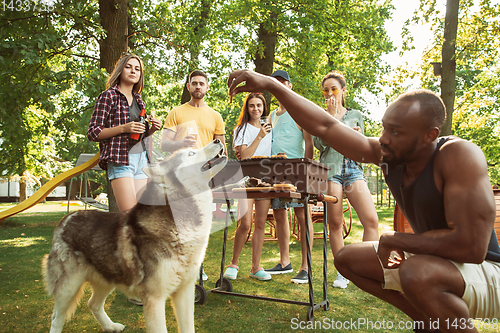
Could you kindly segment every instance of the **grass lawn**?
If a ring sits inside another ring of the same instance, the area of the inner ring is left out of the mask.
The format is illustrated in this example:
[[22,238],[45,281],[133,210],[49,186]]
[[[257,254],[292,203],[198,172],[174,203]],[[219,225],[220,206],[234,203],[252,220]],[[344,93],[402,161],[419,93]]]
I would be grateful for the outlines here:
[[[315,328],[306,324],[307,306],[273,302],[209,293],[205,305],[195,305],[195,323],[197,332],[317,332],[326,331],[353,332],[411,332],[411,329],[397,329],[400,322],[404,325],[410,320],[405,314],[350,284],[344,291],[331,287],[335,274],[331,252],[328,245],[328,297],[331,308],[327,311],[320,309],[315,312]],[[56,224],[66,214],[66,208],[61,209],[55,203],[39,204],[28,211],[5,220],[0,231],[0,332],[49,332],[53,300],[46,294],[41,273],[41,260],[50,250],[53,231]],[[248,277],[251,265],[251,245],[248,241],[242,252],[238,279],[232,283],[234,292],[308,302],[308,285],[295,285],[289,281],[296,273],[276,276],[270,281],[257,281]],[[121,292],[113,292],[106,300],[106,310],[111,319],[126,325],[125,332],[146,332],[142,308],[131,304]],[[223,229],[212,233],[203,266],[210,279],[203,284],[206,290],[213,288],[219,275],[223,240]],[[95,320],[86,304],[91,290],[87,288],[85,295],[72,320],[65,325],[63,332],[101,332],[101,328]],[[322,258],[323,240],[315,240],[312,253],[314,298],[317,303],[322,299]],[[263,249],[261,265],[266,268],[274,266],[279,260],[277,241],[265,241]],[[393,208],[377,208],[381,232],[392,228]],[[290,249],[291,259],[295,269],[299,268],[301,259],[299,242],[291,236]],[[345,243],[361,242],[362,228],[354,213],[353,230]],[[170,302],[166,303],[167,325],[169,332],[179,332]],[[229,226],[226,259],[226,267],[232,254],[233,238],[236,224]],[[345,325],[344,322],[355,323],[356,327],[351,329],[335,329],[335,325]],[[0,204],[0,210],[8,208],[9,204]],[[314,229],[321,229],[322,225],[316,224]],[[494,332],[486,329],[479,332]],[[364,321],[369,323],[359,326]]]

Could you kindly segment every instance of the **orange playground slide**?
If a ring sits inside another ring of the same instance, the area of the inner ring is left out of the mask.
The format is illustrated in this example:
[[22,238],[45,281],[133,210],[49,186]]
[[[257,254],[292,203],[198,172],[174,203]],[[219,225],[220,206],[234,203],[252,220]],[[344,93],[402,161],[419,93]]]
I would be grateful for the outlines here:
[[54,189],[62,183],[90,169],[95,166],[98,162],[100,155],[98,152],[95,156],[88,161],[61,174],[55,177],[51,180],[42,186],[40,189],[27,199],[15,206],[11,208],[0,212],[0,226],[5,219],[29,208],[30,208],[38,203],[48,196]]

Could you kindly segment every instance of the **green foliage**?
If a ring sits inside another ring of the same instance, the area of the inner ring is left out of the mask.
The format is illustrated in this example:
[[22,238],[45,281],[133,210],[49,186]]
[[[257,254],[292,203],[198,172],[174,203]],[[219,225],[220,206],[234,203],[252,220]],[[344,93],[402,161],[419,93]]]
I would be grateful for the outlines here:
[[[209,75],[211,87],[207,96],[207,103],[221,113],[226,123],[226,141],[230,144],[233,129],[240,111],[242,96],[229,105],[225,80],[228,73],[235,68],[251,67],[256,54],[263,52],[263,45],[258,44],[257,33],[261,23],[275,30],[277,38],[275,68],[285,68],[291,75],[295,91],[322,106],[324,101],[319,91],[321,77],[332,69],[343,71],[348,82],[347,106],[364,111],[359,99],[362,89],[377,94],[384,85],[391,84],[394,89],[388,100],[405,90],[404,78],[419,77],[423,87],[439,91],[439,78],[432,76],[426,64],[430,61],[439,61],[442,39],[443,13],[438,13],[435,0],[422,0],[418,14],[407,23],[431,22],[436,38],[424,56],[419,72],[412,72],[403,67],[398,69],[400,74],[396,81],[382,81],[390,68],[379,61],[381,55],[394,49],[384,30],[384,21],[390,18],[393,7],[388,0],[354,2],[350,1],[257,1],[253,0],[221,1],[194,0],[179,2],[166,0],[152,3],[141,3],[134,0],[129,3],[129,48],[143,58],[145,66],[145,88],[143,95],[149,110],[154,110],[162,120],[173,107],[179,105],[186,75],[194,68],[204,69]],[[0,173],[23,174],[26,170],[33,179],[50,178],[68,165],[57,161],[75,161],[79,154],[97,151],[97,145],[88,141],[85,134],[95,100],[104,87],[107,74],[99,68],[98,42],[105,34],[99,23],[98,1],[58,1],[52,12],[3,11],[0,15],[0,81],[5,88],[0,93]],[[498,5],[487,1],[463,1],[461,6],[457,55],[457,109],[453,129],[455,134],[468,138],[480,145],[487,156],[491,171],[492,180],[497,179],[496,153],[498,148],[497,97],[493,78],[498,65]],[[367,122],[368,133],[375,136],[379,130],[379,125]],[[403,49],[411,49],[411,35],[405,29],[406,43]],[[471,96],[484,103],[480,106],[470,102]],[[270,13],[277,13],[276,21],[269,21]],[[471,122],[475,116],[481,120]]]
[[[228,42],[233,53],[240,55],[244,52],[245,56],[237,59],[243,59],[247,62],[254,61],[257,53],[262,54],[265,46],[257,42],[258,29],[262,24],[277,35],[274,69],[286,69],[291,76],[294,91],[320,105],[325,102],[319,91],[321,79],[326,73],[333,69],[342,71],[346,76],[348,88],[347,104],[351,107],[362,110],[356,99],[364,88],[375,93],[380,89],[378,78],[387,72],[389,68],[380,63],[380,56],[392,50],[392,46],[383,27],[384,21],[390,18],[392,7],[390,1],[371,1],[357,2],[355,6],[349,1],[334,1],[330,2],[301,0],[264,2],[247,0],[243,1],[226,2],[220,12],[221,39]],[[226,121],[226,126],[232,129],[236,123]],[[277,15],[276,22],[269,19],[273,15]],[[271,109],[278,105],[273,101]],[[237,115],[227,119],[236,119]]]
[[[500,154],[500,130],[498,126],[500,97],[498,93],[499,83],[498,79],[499,69],[500,22],[499,18],[500,10],[500,5],[489,0],[475,1],[469,0],[460,2],[459,22],[456,45],[456,88],[455,109],[453,115],[452,134],[468,140],[478,145],[485,155],[488,163],[490,179],[493,185],[500,183],[500,168],[498,162]],[[419,68],[415,71],[408,70],[403,66],[397,69],[399,73],[391,83],[394,91],[386,98],[391,99],[408,89],[405,83],[405,79],[419,78],[421,88],[426,88],[439,93],[440,87],[440,78],[433,76],[430,62],[441,62],[441,46],[443,42],[443,35],[444,13],[436,11],[437,0],[421,0],[419,8],[412,19],[407,21],[405,32],[406,39],[403,50],[410,50],[412,39],[408,29],[409,24],[430,23],[434,34],[434,39],[429,45],[423,54]]]
[[[384,21],[390,18],[392,7],[390,0],[350,1],[266,1],[244,0],[238,1],[204,0],[141,2],[133,0],[129,2],[129,49],[143,58],[145,69],[145,88],[142,94],[149,110],[154,110],[160,119],[164,119],[169,111],[180,103],[186,75],[196,67],[209,73],[210,89],[206,99],[208,104],[221,113],[226,123],[226,141],[231,144],[232,132],[241,108],[242,95],[229,105],[226,84],[227,75],[235,68],[251,67],[257,53],[262,54],[264,46],[259,44],[257,37],[258,28],[262,25],[275,29],[277,37],[276,55],[274,67],[287,69],[292,77],[295,91],[321,105],[323,101],[319,89],[321,77],[332,69],[342,70],[348,81],[348,106],[361,109],[355,99],[363,88],[375,93],[380,90],[379,79],[389,69],[379,61],[381,55],[393,49],[383,27]],[[0,81],[6,89],[0,92],[0,136],[2,140],[0,150],[0,173],[21,174],[27,171],[35,179],[41,177],[50,178],[59,172],[55,162],[46,166],[49,160],[75,161],[80,153],[97,152],[97,145],[86,140],[86,131],[96,98],[103,89],[107,74],[99,68],[99,42],[106,34],[100,25],[98,0],[73,1],[63,0],[57,2],[51,12],[2,12],[0,18]],[[269,19],[271,13],[276,16],[275,22]],[[67,164],[59,164],[59,168],[68,168]]]
[[[0,91],[0,136],[2,140],[0,148],[0,173],[24,175],[35,180],[40,177],[51,178],[69,165],[59,162],[66,157],[68,138],[79,135],[76,125],[81,117],[82,100],[89,99],[89,86],[81,86],[75,88],[75,81],[84,76],[88,69],[88,62],[78,61],[91,59],[89,52],[101,31],[96,22],[96,2],[87,2],[74,4],[68,1],[61,1],[50,11],[22,11],[10,10],[2,11],[0,15],[0,81],[3,87],[9,87]],[[80,94],[68,92],[70,90],[80,90]]]
[[500,99],[498,87],[500,89],[499,70],[497,67],[495,71],[480,73],[476,78],[476,83],[461,96],[459,98],[453,121],[453,134],[470,141],[481,147],[487,161],[489,174],[492,184],[500,184],[500,164],[499,160],[500,152],[500,111]]

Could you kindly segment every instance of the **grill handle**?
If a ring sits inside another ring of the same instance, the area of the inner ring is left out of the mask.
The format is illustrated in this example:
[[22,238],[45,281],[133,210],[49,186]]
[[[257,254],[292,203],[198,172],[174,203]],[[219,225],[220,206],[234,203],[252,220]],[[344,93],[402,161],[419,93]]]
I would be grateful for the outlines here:
[[317,195],[317,200],[319,201],[323,201],[327,202],[336,203],[338,202],[338,197],[336,196],[324,195],[326,194],[321,193]]

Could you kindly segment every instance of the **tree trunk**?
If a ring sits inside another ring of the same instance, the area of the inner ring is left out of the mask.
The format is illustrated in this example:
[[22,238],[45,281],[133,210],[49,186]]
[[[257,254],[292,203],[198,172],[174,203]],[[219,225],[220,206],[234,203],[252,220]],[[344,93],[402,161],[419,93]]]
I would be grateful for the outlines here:
[[111,183],[108,178],[108,171],[106,170],[107,189],[108,197],[108,206],[109,212],[119,212],[119,210],[115,196],[112,188]]
[[[131,11],[129,7],[129,9],[127,19],[127,36],[130,36],[136,32],[136,28],[132,25],[132,21],[131,16],[136,14],[133,12],[135,11]],[[127,44],[128,50],[134,50],[136,47],[135,43],[134,43],[132,38],[127,38]]]
[[[277,41],[277,34],[276,30],[278,13],[274,12],[270,12],[269,21],[260,23],[257,36],[259,47],[255,55],[254,63],[256,72],[266,75],[271,75],[273,71],[273,67],[275,58],[275,52]],[[265,90],[264,95],[269,110],[271,99],[271,94]]]
[[27,183],[25,175],[26,172],[24,172],[20,175],[19,184],[20,188],[19,197],[19,202],[22,202],[27,199]]
[[[129,22],[128,13],[128,0],[99,0],[99,12],[102,26],[106,31],[107,35],[105,39],[99,41],[100,47],[100,67],[106,69],[109,74],[113,71],[115,64],[119,59],[123,53],[127,52],[128,38],[128,26]],[[110,182],[106,176],[107,182],[109,212],[118,212],[119,210]]]
[[189,81],[189,76],[192,71],[191,69],[190,71],[186,76],[185,84],[184,85],[182,94],[181,99],[181,104],[184,104],[190,101],[191,97],[191,96],[187,88],[187,84]]
[[128,0],[99,0],[99,12],[102,26],[106,31],[107,37],[99,41],[100,45],[100,67],[106,69],[108,73],[111,73],[117,60],[121,57],[123,53],[127,52],[128,20]]
[[441,135],[450,135],[451,133],[452,118],[454,109],[455,91],[456,85],[455,81],[456,75],[455,71],[456,67],[455,49],[456,43],[458,22],[459,0],[447,0],[445,19],[444,38],[442,49],[442,63],[441,86],[441,98],[442,98],[446,108],[446,120],[441,132]]
[[198,69],[199,63],[199,56],[201,52],[202,46],[201,46],[204,39],[205,32],[205,28],[210,19],[211,9],[212,0],[202,0],[200,6],[201,10],[199,14],[198,24],[193,28],[194,40],[189,47],[190,51],[190,61],[188,65],[188,71],[182,93],[181,100],[181,104],[189,102],[191,98],[191,96],[186,86],[189,81],[189,74],[194,70]]

